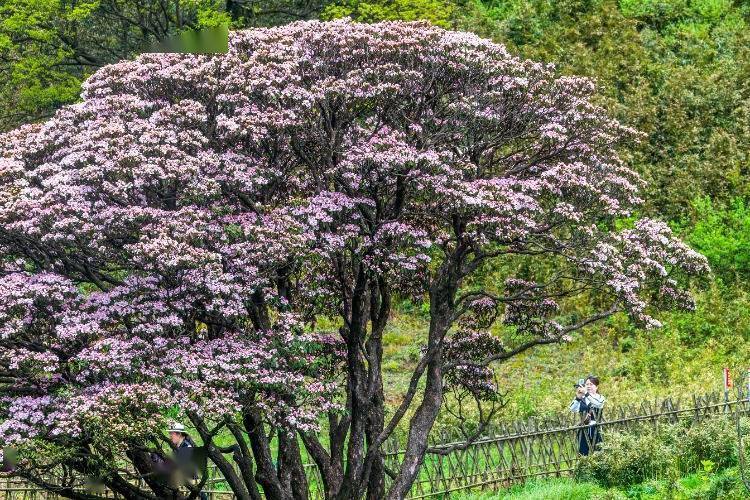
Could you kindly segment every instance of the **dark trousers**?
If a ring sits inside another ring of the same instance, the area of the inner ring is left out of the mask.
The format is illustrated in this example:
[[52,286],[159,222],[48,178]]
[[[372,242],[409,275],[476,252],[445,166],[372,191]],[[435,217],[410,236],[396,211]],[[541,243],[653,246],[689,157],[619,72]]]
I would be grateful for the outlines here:
[[588,456],[592,452],[596,450],[602,441],[602,436],[597,424],[592,425],[588,425],[585,427],[578,430],[578,435],[579,453],[584,456]]

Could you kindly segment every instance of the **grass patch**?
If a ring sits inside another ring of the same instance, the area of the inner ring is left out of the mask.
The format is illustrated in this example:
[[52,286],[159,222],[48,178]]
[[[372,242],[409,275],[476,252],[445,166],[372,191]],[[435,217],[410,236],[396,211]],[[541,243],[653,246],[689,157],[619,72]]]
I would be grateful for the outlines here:
[[464,494],[451,497],[460,500],[493,500],[497,499],[510,500],[580,500],[594,498],[605,493],[605,489],[595,483],[585,482],[577,482],[571,479],[557,479],[553,480],[529,482],[523,485],[515,486],[504,491],[494,492]]
[[581,482],[566,478],[535,481],[509,488],[501,491],[454,494],[449,498],[459,500],[628,500],[632,499],[643,500],[742,500],[750,498],[750,492],[743,486],[738,469],[733,467],[719,472],[703,471],[673,479],[651,480],[640,484],[624,487],[605,488],[594,482],[585,481]]

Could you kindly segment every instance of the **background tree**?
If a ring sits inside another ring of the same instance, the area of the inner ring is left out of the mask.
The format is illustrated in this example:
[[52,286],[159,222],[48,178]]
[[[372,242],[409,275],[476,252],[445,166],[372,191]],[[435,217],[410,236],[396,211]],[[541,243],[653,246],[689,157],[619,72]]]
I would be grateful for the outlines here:
[[598,101],[622,122],[647,134],[647,139],[632,151],[634,168],[648,181],[645,210],[671,220],[692,215],[691,202],[704,194],[726,206],[734,196],[747,196],[747,151],[750,144],[748,117],[750,90],[748,86],[748,27],[750,8],[745,2],[702,0],[688,2],[683,0],[654,1],[650,0],[565,0],[558,2],[539,0],[512,0],[507,2],[484,1],[476,3],[474,12],[460,26],[507,43],[512,50],[524,56],[557,64],[562,72],[595,78],[599,84]]
[[441,27],[450,28],[466,2],[459,2],[439,0],[380,0],[372,1],[350,0],[338,0],[328,3],[322,11],[320,15],[322,19],[333,19],[347,17],[363,22],[375,22],[387,20],[403,20],[407,21],[424,20]]
[[131,58],[149,49],[158,41],[187,29],[197,29],[227,24],[235,28],[259,26],[273,26],[306,19],[348,17],[364,21],[425,19],[447,28],[458,11],[453,3],[441,0],[422,0],[407,2],[377,1],[373,2],[313,0],[276,0],[272,1],[236,0],[150,0],[146,1],[78,0],[9,0],[0,5],[0,70],[7,76],[0,85],[0,130],[8,130],[14,126],[48,117],[59,107],[79,100],[83,80],[104,65]]
[[0,5],[0,70],[6,76],[0,84],[0,129],[6,130],[14,126],[50,116],[59,106],[79,100],[82,81],[100,67],[134,56],[149,49],[152,44],[182,30],[216,25],[230,21],[221,3],[210,0],[150,0],[146,1],[76,0],[13,0]]
[[[101,475],[108,486],[135,499],[178,494],[153,479],[137,490],[110,465],[125,460],[141,475],[149,473],[148,453],[160,451],[159,423],[172,411],[189,417],[238,498],[255,498],[259,485],[269,498],[303,498],[307,495],[297,434],[320,468],[330,498],[404,498],[417,475],[447,387],[461,384],[479,406],[496,403],[489,365],[539,345],[566,341],[575,330],[623,310],[644,327],[656,327],[655,310],[693,306],[684,286],[707,269],[705,259],[674,238],[665,224],[644,218],[624,227],[617,222],[639,204],[640,178],[621,161],[615,148],[636,136],[591,103],[593,84],[587,79],[556,76],[551,67],[513,57],[503,47],[474,36],[416,23],[357,24],[346,22],[292,24],[281,28],[233,33],[228,55],[147,55],[101,69],[85,83],[84,102],[64,108],[45,124],[24,127],[3,137],[0,241],[6,264],[2,280],[3,358],[2,442],[21,447],[21,474],[44,486],[72,493],[69,472]],[[431,314],[428,340],[403,401],[391,413],[384,405],[382,336],[396,298],[425,297]],[[524,257],[551,263],[553,272],[515,277],[479,288],[471,280],[487,264]],[[386,480],[380,446],[399,424],[409,426],[402,466]],[[499,320],[516,331],[511,339],[496,339],[486,330]],[[572,314],[568,301],[580,296],[591,299],[585,316]],[[327,414],[327,440],[317,439],[317,411]],[[232,449],[217,446],[213,438],[222,431],[235,438]],[[340,325],[331,332],[314,328],[318,317]],[[278,467],[273,463],[270,435],[278,439]],[[53,484],[38,472],[40,464],[63,484]],[[231,472],[231,459],[240,467],[241,475]],[[110,430],[100,438],[104,420]]]

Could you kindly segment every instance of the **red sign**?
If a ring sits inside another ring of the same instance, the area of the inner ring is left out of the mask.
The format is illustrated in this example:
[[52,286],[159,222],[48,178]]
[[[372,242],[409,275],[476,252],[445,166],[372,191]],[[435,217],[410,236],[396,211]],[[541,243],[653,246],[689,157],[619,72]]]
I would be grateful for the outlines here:
[[723,370],[724,376],[724,389],[726,390],[732,387],[732,382],[729,370],[730,369],[725,367]]

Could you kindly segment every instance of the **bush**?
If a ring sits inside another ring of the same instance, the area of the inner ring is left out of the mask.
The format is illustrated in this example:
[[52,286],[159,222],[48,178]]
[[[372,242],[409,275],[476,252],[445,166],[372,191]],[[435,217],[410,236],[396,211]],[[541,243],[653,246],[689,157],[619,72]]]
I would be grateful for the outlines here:
[[[738,464],[736,429],[732,418],[716,417],[692,425],[688,422],[664,425],[657,430],[649,426],[644,426],[636,431],[606,433],[602,449],[591,456],[580,459],[575,474],[577,480],[593,481],[607,487],[626,487],[654,480],[677,477],[681,474],[698,472],[707,477],[711,472],[724,470]],[[731,476],[711,486],[718,492],[733,487]],[[743,419],[743,430],[750,441],[750,421]]]
[[701,500],[739,500],[747,498],[748,493],[743,484],[736,469],[731,469],[721,474],[712,477],[706,491],[700,496]]
[[619,486],[625,486],[640,483],[647,480],[664,476],[672,463],[675,452],[674,448],[665,442],[665,439],[656,432],[649,431],[642,433],[616,433],[606,434],[601,450],[588,457],[579,460],[576,470],[576,478],[580,480],[585,479],[593,480],[606,487]]
[[678,445],[678,450],[681,468],[685,471],[694,471],[699,469],[702,462],[707,461],[714,462],[717,471],[737,464],[737,441],[734,421],[728,418],[719,417],[708,419],[684,429]]

